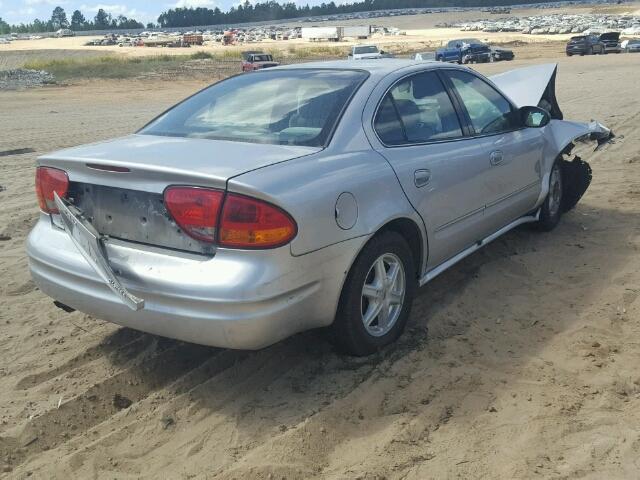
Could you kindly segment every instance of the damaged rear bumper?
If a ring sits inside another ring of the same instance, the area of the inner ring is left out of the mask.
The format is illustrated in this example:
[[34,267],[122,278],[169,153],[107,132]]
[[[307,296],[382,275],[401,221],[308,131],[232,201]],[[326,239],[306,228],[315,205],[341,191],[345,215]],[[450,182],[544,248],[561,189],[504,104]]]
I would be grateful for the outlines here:
[[219,347],[242,349],[259,349],[301,331],[329,325],[333,321],[342,283],[336,279],[344,278],[344,266],[352,261],[353,252],[358,250],[363,239],[350,240],[300,257],[292,257],[288,246],[273,250],[248,252],[219,249],[214,258],[156,248],[114,239],[105,243],[105,251],[110,265],[127,291],[145,300],[144,308],[135,311],[125,305],[86,260],[65,231],[53,225],[49,215],[43,213],[26,241],[31,274],[35,282],[44,293],[68,307],[111,322],[138,330],[194,343]]

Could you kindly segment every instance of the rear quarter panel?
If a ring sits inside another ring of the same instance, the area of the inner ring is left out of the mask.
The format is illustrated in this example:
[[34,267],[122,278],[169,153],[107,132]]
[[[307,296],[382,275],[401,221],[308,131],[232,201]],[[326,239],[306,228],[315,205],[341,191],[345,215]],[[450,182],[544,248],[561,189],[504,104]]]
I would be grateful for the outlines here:
[[[421,221],[409,203],[391,167],[383,157],[371,149],[364,149],[359,151],[322,153],[277,164],[238,176],[229,182],[228,190],[268,200],[284,209],[297,221],[298,234],[291,244],[291,252],[295,257],[357,237],[365,237],[373,234],[391,220],[398,218],[410,218],[422,229]],[[336,221],[336,202],[343,192],[351,193],[356,200],[357,217],[352,229],[342,229]]]

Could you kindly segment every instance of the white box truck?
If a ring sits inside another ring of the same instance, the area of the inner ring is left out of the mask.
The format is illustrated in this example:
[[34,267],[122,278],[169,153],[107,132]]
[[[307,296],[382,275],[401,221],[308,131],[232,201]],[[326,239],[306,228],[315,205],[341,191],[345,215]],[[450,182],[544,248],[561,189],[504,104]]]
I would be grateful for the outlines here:
[[368,25],[352,25],[343,27],[343,33],[344,37],[359,39],[366,39],[370,37],[371,31],[371,27]]
[[302,38],[311,41],[320,41],[324,40],[331,41],[341,41],[344,35],[343,32],[343,27],[303,27],[301,32]]

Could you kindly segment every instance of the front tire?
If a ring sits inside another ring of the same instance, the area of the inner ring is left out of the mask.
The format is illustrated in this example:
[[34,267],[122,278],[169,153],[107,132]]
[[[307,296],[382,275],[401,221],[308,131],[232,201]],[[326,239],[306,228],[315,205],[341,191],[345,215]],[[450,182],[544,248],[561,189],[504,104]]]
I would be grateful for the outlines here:
[[549,192],[541,208],[539,221],[535,225],[538,230],[543,231],[551,231],[558,225],[562,212],[562,203],[564,190],[561,165],[560,161],[556,161],[552,168],[549,180]]
[[350,271],[344,284],[335,321],[332,327],[332,336],[335,344],[346,353],[357,356],[364,356],[372,354],[397,340],[403,332],[408,319],[417,287],[416,275],[413,255],[405,239],[397,232],[384,232],[371,240],[359,254]]

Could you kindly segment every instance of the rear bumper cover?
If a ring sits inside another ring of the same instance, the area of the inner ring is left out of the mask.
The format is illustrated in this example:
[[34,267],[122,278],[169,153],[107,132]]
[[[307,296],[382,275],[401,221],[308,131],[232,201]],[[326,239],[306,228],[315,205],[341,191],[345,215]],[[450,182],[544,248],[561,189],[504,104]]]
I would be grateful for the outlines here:
[[194,343],[226,348],[257,349],[267,346],[298,332],[328,325],[333,321],[342,285],[350,264],[365,239],[354,239],[299,257],[293,257],[288,247],[264,251],[242,251],[219,249],[214,258],[153,248],[125,242],[111,240],[105,245],[110,264],[124,286],[133,294],[146,300],[144,310],[133,311],[123,304],[99,277],[79,252],[65,231],[53,226],[49,215],[43,214],[27,239],[27,249],[32,277],[40,289],[50,297],[87,314],[130,328]]

